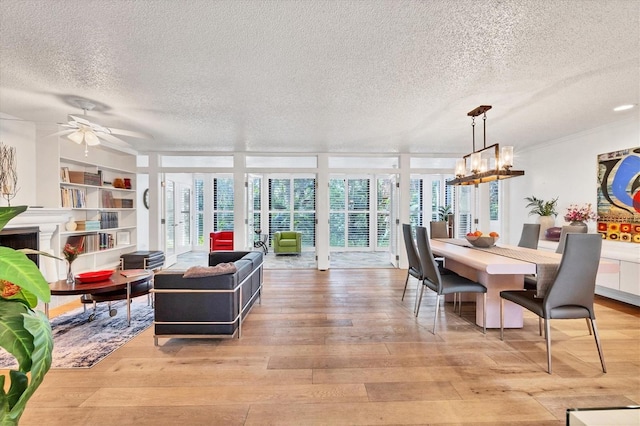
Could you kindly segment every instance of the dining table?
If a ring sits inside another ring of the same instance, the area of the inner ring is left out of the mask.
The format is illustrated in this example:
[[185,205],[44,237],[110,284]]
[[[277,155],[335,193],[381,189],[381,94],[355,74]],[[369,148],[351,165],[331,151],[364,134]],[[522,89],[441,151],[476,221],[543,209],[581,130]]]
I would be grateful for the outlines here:
[[[433,253],[438,256],[444,258],[446,268],[469,279],[479,282],[487,287],[486,314],[486,328],[500,328],[500,292],[504,290],[513,290],[524,289],[524,276],[528,274],[536,274],[538,283],[537,297],[543,297],[547,287],[553,282],[558,267],[563,255],[545,250],[539,250],[497,243],[494,247],[484,248],[473,247],[466,239],[443,238],[429,240]],[[523,309],[518,305],[511,303],[504,303],[504,328],[523,328]],[[470,297],[475,297],[476,305],[476,324],[482,327],[483,313],[481,294],[472,295],[468,293],[466,301]],[[601,261],[599,266],[598,273],[612,273],[617,272],[616,265],[606,261]]]
[[[507,290],[524,289],[524,274],[535,274],[537,270],[535,263],[521,260],[494,253],[486,249],[479,249],[474,247],[464,239],[430,239],[432,253],[444,259],[445,268],[469,279],[480,283],[487,287],[486,304],[486,328],[500,328],[500,291]],[[514,304],[505,304],[504,322],[506,328],[521,328],[523,324],[523,311],[521,307]],[[482,326],[483,312],[482,294],[469,295],[460,295],[464,298],[475,297],[476,305],[476,324]],[[559,255],[552,253],[548,253],[551,257],[559,263]],[[536,252],[538,250],[522,249]]]

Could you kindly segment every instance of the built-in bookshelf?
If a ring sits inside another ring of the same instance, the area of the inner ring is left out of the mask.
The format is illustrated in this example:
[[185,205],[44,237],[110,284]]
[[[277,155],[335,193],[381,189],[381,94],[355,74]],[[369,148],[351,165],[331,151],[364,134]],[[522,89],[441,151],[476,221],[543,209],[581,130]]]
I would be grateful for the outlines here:
[[135,159],[134,155],[103,153],[98,148],[91,151],[92,157],[84,159],[75,152],[65,152],[68,144],[62,144],[59,161],[59,206],[70,212],[71,220],[61,226],[59,234],[60,253],[67,243],[81,248],[82,252],[74,263],[74,273],[105,267],[114,267],[118,265],[121,254],[136,250],[136,186]]

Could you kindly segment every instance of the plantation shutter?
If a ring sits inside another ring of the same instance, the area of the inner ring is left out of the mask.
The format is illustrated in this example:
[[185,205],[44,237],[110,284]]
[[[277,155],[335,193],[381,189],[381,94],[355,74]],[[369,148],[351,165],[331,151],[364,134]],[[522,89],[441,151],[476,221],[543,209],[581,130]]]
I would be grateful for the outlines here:
[[234,201],[233,178],[223,177],[225,178],[213,178],[213,188],[214,194],[213,199],[214,225],[213,227],[214,231],[233,230],[234,226]]
[[195,182],[195,217],[196,239],[196,245],[201,246],[205,245],[204,228],[204,179],[196,179]]
[[293,230],[297,231],[302,233],[302,247],[315,247],[316,231],[316,183],[314,178],[293,178]]
[[278,231],[287,231],[291,230],[291,179],[270,178],[268,183],[269,189],[269,241],[272,241],[273,234]]
[[410,223],[415,226],[423,226],[423,203],[424,199],[423,192],[423,179],[419,178],[415,178],[410,180]]
[[329,186],[329,217],[330,239],[330,247],[345,247],[345,232],[346,188],[345,179],[330,179]]
[[348,179],[348,192],[347,239],[348,247],[370,247],[370,179]]
[[377,226],[377,247],[389,247],[390,244],[391,228],[392,188],[393,182],[391,178],[377,178],[377,204],[376,208]]

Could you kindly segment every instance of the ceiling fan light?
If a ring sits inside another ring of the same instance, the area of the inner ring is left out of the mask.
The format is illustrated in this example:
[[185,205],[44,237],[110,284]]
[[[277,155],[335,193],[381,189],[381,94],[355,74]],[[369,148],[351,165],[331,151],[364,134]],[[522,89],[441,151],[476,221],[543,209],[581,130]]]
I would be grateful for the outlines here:
[[86,132],[84,137],[87,144],[88,145],[92,146],[100,144],[99,138],[91,131],[87,131],[89,132]]
[[78,130],[72,133],[67,136],[70,140],[78,144],[80,144],[83,142],[84,138],[84,132]]

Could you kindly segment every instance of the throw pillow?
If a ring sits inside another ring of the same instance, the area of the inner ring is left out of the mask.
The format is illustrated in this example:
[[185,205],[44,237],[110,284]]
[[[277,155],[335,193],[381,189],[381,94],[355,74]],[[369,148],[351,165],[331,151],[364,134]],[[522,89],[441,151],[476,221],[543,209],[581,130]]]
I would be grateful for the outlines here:
[[183,274],[183,278],[197,278],[227,274],[235,273],[237,269],[234,263],[230,262],[231,263],[221,263],[214,266],[195,266],[191,267]]

